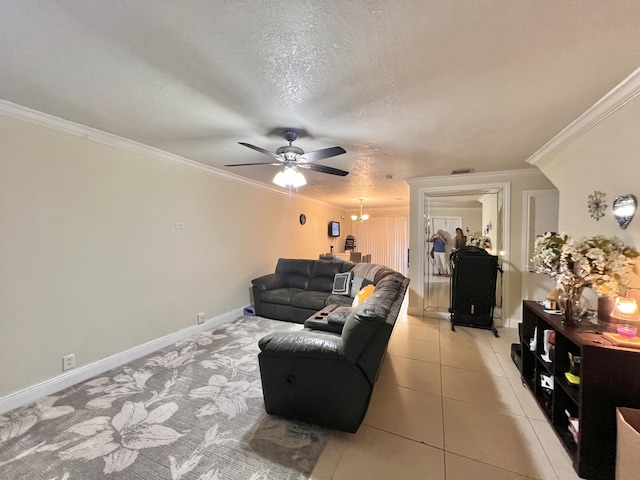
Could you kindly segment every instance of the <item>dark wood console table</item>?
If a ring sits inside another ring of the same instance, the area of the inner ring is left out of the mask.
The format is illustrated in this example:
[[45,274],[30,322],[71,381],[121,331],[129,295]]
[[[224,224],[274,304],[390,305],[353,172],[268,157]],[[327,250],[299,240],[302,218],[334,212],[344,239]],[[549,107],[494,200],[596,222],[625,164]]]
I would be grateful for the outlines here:
[[[574,468],[580,477],[588,479],[613,479],[615,475],[616,433],[616,406],[640,408],[640,350],[615,346],[596,332],[596,327],[591,324],[570,327],[562,325],[562,316],[545,313],[543,307],[535,301],[524,301],[521,340],[522,353],[521,372],[523,383],[528,386],[573,461]],[[570,366],[569,354],[580,357],[580,385],[571,385],[565,376]],[[544,358],[544,330],[556,331],[554,360],[548,363]],[[569,422],[567,413],[579,420],[579,434],[576,442],[568,428]],[[553,376],[554,390],[542,388],[541,375]],[[535,351],[531,351],[530,345],[535,332],[537,338]]]

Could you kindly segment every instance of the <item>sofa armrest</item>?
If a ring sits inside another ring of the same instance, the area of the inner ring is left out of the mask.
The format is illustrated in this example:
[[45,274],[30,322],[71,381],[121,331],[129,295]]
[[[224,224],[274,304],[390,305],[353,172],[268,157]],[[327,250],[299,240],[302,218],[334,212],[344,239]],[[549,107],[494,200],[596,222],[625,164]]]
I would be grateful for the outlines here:
[[311,317],[304,322],[305,328],[312,330],[329,332],[337,334],[342,334],[343,325],[338,325],[332,324],[328,322],[326,317],[322,317],[319,319],[316,317]]
[[305,330],[296,332],[275,332],[264,337],[259,340],[259,347],[262,353],[291,357],[302,358],[315,358],[341,360],[344,359],[344,355],[341,338],[339,335],[327,332]]
[[252,285],[262,292],[279,288],[282,288],[286,286],[286,277],[278,274],[273,273],[271,274],[267,274],[252,280]]

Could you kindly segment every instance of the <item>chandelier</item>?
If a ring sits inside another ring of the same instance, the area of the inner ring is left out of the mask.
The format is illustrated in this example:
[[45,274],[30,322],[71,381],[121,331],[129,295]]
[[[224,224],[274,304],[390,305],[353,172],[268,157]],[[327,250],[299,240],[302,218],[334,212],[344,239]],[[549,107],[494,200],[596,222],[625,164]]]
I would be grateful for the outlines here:
[[367,214],[363,214],[363,199],[359,199],[360,201],[360,215],[351,215],[351,218],[353,222],[358,223],[365,223],[369,219],[369,215]]

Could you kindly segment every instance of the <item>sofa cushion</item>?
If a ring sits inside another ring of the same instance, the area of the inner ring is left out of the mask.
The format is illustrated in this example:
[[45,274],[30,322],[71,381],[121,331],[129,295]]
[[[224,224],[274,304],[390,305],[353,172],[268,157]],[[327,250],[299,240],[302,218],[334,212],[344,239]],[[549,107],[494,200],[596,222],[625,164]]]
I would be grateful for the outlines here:
[[303,289],[305,290],[309,289],[309,278],[310,278],[314,260],[298,259],[281,259],[278,260],[276,268],[276,274],[285,276],[286,287]]
[[329,295],[325,301],[325,306],[331,305],[346,306],[352,306],[352,299],[350,296],[338,295]]
[[380,270],[376,271],[374,280],[373,281],[376,285],[382,280],[386,278],[388,276],[394,274],[398,273],[397,274],[402,276],[403,275],[390,268],[386,267],[382,267]]
[[[387,267],[380,265],[368,263],[357,263],[353,268],[354,276],[365,278],[375,282],[376,277],[380,271],[387,270]],[[377,277],[378,278],[382,277]]]
[[308,290],[331,292],[335,275],[337,274],[351,271],[352,264],[344,264],[328,261],[316,261],[312,268],[308,286]]
[[351,285],[352,273],[350,270],[349,272],[339,273],[335,274],[333,283],[333,287],[331,293],[335,295],[349,295],[351,291]]
[[326,299],[328,295],[328,292],[308,291],[299,291],[298,293],[291,297],[291,305],[295,307],[318,311],[324,308]]
[[342,333],[342,337],[345,357],[351,362],[356,363],[362,351],[368,342],[378,329],[385,321],[390,310],[391,302],[379,300],[374,299],[372,294],[365,302],[357,306],[347,318]]
[[262,293],[262,301],[265,303],[269,303],[283,305],[291,305],[293,298],[305,290],[294,288],[280,288],[266,291]]
[[372,281],[363,277],[357,276],[354,275],[351,285],[351,290],[350,295],[353,299],[359,291],[364,287],[368,285],[373,283]]
[[311,276],[311,271],[313,266],[314,260],[302,259],[290,259],[280,258],[277,263],[275,273],[285,275],[299,275],[307,277],[307,278]]
[[377,286],[382,285],[387,283],[391,283],[396,284],[396,288],[404,282],[405,278],[402,274],[395,272],[394,273],[388,274],[381,278],[376,285]]

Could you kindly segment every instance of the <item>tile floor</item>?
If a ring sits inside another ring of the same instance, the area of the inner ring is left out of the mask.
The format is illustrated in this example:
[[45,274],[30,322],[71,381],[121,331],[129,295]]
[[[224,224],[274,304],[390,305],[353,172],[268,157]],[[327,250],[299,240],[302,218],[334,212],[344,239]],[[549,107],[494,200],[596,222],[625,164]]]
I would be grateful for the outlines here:
[[490,330],[459,327],[451,333],[449,321],[401,314],[395,327],[368,412],[357,434],[334,432],[311,476],[311,480],[427,480],[507,480],[537,479],[546,480],[578,480],[568,456],[527,389],[521,384],[519,373],[510,357],[510,345],[517,341],[517,329],[499,328],[500,338],[495,338]]

